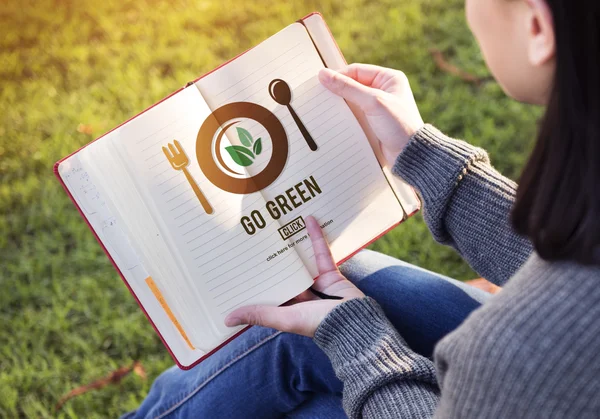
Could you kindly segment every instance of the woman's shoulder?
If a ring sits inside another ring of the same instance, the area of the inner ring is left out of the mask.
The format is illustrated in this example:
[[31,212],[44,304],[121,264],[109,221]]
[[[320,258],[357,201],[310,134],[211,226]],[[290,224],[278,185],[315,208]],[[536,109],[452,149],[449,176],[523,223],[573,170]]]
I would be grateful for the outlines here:
[[[494,403],[506,404],[516,414],[524,414],[523,408],[535,417],[535,406],[545,412],[548,405],[600,409],[600,399],[585,393],[588,388],[600,385],[600,375],[597,370],[600,358],[600,267],[590,267],[564,262],[545,262],[534,253],[530,258],[501,291],[468,317],[460,327],[441,341],[436,350],[435,355],[444,389],[468,385],[473,381],[496,397]],[[457,376],[461,379],[462,383],[454,382]]]

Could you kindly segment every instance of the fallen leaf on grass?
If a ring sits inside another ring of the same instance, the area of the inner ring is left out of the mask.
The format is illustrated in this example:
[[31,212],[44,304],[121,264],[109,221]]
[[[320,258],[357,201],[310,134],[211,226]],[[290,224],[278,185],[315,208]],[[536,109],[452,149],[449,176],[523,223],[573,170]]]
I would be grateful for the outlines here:
[[133,366],[133,371],[136,375],[145,380],[147,377],[145,370],[142,365],[139,361],[136,361]]
[[148,378],[142,365],[139,361],[135,361],[131,366],[123,366],[112,372],[108,375],[93,382],[76,388],[72,390],[61,398],[56,404],[55,409],[57,411],[70,399],[88,392],[92,390],[100,389],[110,384],[117,384],[126,376],[132,372],[143,379]]
[[90,124],[84,124],[80,123],[77,128],[77,131],[84,134],[89,135],[91,135],[93,131],[92,125]]
[[430,52],[438,68],[443,71],[458,77],[464,81],[474,84],[478,85],[482,82],[488,78],[481,78],[465,71],[452,64],[446,60],[443,54],[440,50],[434,49],[430,49]]

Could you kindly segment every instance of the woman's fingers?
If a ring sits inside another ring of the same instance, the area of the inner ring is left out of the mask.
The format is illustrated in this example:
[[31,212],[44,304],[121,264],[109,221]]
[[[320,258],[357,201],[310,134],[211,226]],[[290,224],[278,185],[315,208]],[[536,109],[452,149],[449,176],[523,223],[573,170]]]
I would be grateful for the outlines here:
[[316,219],[309,215],[305,220],[308,233],[310,237],[314,253],[319,276],[331,272],[337,272],[337,268],[327,241]]
[[307,230],[313,246],[319,277],[313,286],[317,291],[343,297],[343,299],[320,299],[309,290],[302,293],[281,307],[264,306],[258,305],[242,307],[235,310],[226,317],[225,324],[230,327],[246,324],[268,327],[287,332],[295,333],[311,337],[322,320],[334,307],[342,303],[344,299],[364,297],[364,295],[359,289],[344,278],[337,268],[328,244],[316,219],[309,215],[305,220]]
[[366,64],[357,63],[353,63],[342,68],[337,71],[342,74],[347,76],[353,79],[366,86],[373,87],[374,82],[377,77],[382,73],[383,68],[378,66]]
[[228,315],[225,320],[225,325],[231,327],[241,325],[255,325],[268,327],[287,332],[313,337],[314,333],[318,326],[328,313],[335,307],[343,302],[343,300],[320,300],[300,303],[292,306],[282,307],[259,306],[257,305],[244,307],[237,309]]
[[229,327],[241,325],[255,325],[273,328],[281,331],[299,334],[312,337],[316,328],[322,319],[339,301],[314,301],[312,302],[306,302],[291,306],[281,307],[262,306],[258,305],[244,307],[237,309],[228,315],[225,320],[225,325]]
[[353,63],[339,70],[340,73],[349,77],[368,87],[384,90],[385,85],[388,80],[392,79],[397,75],[402,73],[396,70],[369,64]]
[[225,318],[225,325],[231,327],[244,324],[253,325],[258,325],[275,328],[280,330],[282,316],[281,310],[285,310],[287,307],[276,307],[255,305],[253,306],[246,306],[235,310]]
[[369,104],[374,102],[377,92],[376,90],[362,84],[352,78],[340,73],[327,68],[324,68],[319,73],[319,80],[325,87],[335,94],[361,107],[369,106]]
[[338,70],[339,73],[347,76],[366,86],[386,92],[393,93],[399,89],[405,89],[408,84],[408,80],[405,74],[401,71],[389,68],[374,65],[358,63],[354,63]]

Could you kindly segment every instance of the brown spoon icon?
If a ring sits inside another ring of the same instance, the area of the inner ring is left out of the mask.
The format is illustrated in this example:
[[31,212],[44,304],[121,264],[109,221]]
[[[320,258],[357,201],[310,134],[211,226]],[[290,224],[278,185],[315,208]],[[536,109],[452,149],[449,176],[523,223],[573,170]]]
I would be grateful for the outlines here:
[[303,136],[307,144],[312,151],[317,151],[317,145],[304,125],[294,110],[291,105],[291,90],[289,85],[283,79],[273,79],[269,85],[269,92],[271,97],[279,104],[287,107],[295,122]]

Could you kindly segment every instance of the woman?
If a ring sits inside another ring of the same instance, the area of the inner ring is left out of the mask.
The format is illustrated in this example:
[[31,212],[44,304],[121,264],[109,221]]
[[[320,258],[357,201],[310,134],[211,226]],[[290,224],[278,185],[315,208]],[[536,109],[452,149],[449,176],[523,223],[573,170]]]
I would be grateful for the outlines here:
[[337,270],[315,219],[306,220],[321,274],[314,287],[320,292],[343,299],[320,299],[308,291],[297,298],[295,305],[284,307],[249,307],[236,310],[226,320],[227,325],[256,324],[296,334],[256,327],[189,373],[173,369],[159,377],[135,417],[344,417],[394,418],[405,417],[499,418],[538,417],[600,417],[600,218],[600,2],[556,0],[467,0],[467,18],[491,71],[509,96],[521,101],[546,105],[547,109],[535,148],[521,178],[519,187],[493,170],[485,151],[447,137],[421,119],[405,76],[397,71],[366,65],[351,65],[339,72],[323,69],[319,78],[327,88],[363,109],[395,174],[414,186],[423,198],[425,219],[437,241],[453,246],[482,276],[505,288],[493,298],[453,281],[373,252],[362,252]]

